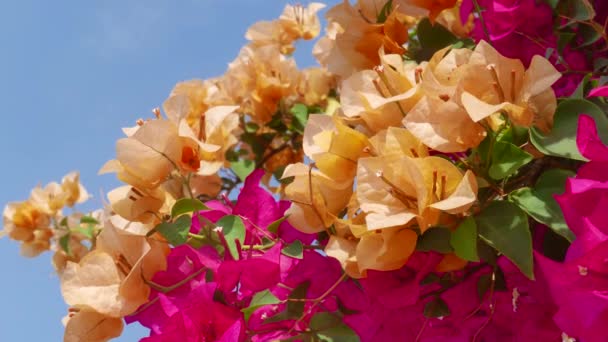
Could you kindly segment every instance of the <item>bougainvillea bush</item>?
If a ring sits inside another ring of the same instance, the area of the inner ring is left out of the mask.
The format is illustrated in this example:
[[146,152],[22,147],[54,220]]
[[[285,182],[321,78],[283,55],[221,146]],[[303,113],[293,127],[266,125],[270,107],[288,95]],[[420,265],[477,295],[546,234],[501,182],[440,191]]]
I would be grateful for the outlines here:
[[[257,22],[246,31],[247,43],[223,75],[210,79],[179,82],[154,114],[123,130],[126,136],[116,142],[116,158],[103,165],[99,173],[114,173],[125,185],[108,192],[105,206],[95,212],[63,214],[63,210],[89,198],[76,172],[66,175],[61,182],[35,188],[27,200],[8,204],[4,211],[4,234],[20,243],[23,256],[33,257],[50,250],[69,311],[64,319],[66,341],[105,341],[120,335],[124,325],[137,322],[150,330],[144,341],[608,341],[608,111],[608,7],[605,0],[359,0],[355,4],[345,1],[327,10],[323,4],[287,5],[279,19]],[[298,40],[317,39],[312,52],[320,66],[300,70],[291,56]]]

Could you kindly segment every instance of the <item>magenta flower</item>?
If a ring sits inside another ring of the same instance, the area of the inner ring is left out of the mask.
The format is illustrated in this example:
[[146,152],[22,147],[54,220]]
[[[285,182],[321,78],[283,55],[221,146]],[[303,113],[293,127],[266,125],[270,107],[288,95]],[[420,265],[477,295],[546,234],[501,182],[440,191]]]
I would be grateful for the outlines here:
[[605,170],[608,165],[608,149],[599,138],[594,120],[590,116],[582,114],[579,118],[577,137],[577,145],[580,153],[590,161],[579,169],[576,177],[567,181],[565,193],[556,197],[569,227],[576,234],[576,239],[568,249],[564,263],[555,262],[539,254],[534,255],[538,265],[537,269],[542,276],[558,308],[553,318],[559,328],[569,336],[585,341],[605,341],[605,326],[608,322],[608,228],[606,224],[608,217],[606,209],[608,205],[608,177]]
[[589,97],[608,97],[608,85],[604,86],[603,86],[592,89],[589,93]]

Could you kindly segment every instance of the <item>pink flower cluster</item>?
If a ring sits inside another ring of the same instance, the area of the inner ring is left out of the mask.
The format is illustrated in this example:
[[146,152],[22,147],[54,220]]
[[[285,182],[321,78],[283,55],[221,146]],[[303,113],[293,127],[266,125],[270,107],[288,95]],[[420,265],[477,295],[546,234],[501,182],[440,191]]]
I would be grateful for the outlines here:
[[[236,203],[224,203],[213,201],[206,203],[211,210],[202,211],[193,217],[192,232],[198,233],[205,222],[215,223],[227,215],[235,215],[242,219],[246,228],[245,240],[237,259],[231,257],[231,253],[226,252],[223,259],[214,247],[207,246],[197,249],[185,244],[174,248],[169,255],[167,270],[157,273],[153,279],[153,289],[149,302],[127,319],[128,323],[137,321],[150,329],[150,336],[143,341],[265,341],[295,336],[306,330],[311,320],[319,311],[341,316],[341,310],[355,311],[360,309],[364,300],[361,290],[352,280],[343,280],[341,267],[337,260],[326,257],[313,248],[303,250],[301,258],[289,256],[281,252],[283,248],[298,239],[306,246],[314,247],[316,235],[301,234],[287,222],[282,222],[275,233],[268,230],[268,226],[282,217],[289,204],[285,201],[276,202],[272,195],[257,185],[265,172],[258,170],[248,177]],[[254,297],[264,293],[272,300],[262,301],[246,315]],[[271,242],[272,247],[246,250],[245,246],[262,246]],[[221,227],[217,226],[217,235],[222,236]]]
[[608,227],[606,223],[608,219],[608,180],[608,149],[599,138],[594,120],[590,116],[580,115],[577,139],[578,149],[584,157],[591,160],[578,170],[576,177],[568,180],[565,193],[556,197],[568,225],[577,237],[568,250],[563,264],[553,261],[539,254],[535,255],[538,265],[538,269],[557,307],[554,320],[561,330],[568,335],[583,341],[606,341],[605,327],[608,322]]
[[[362,341],[412,340],[427,341],[468,341],[472,340],[521,341],[557,340],[562,332],[551,319],[557,309],[553,298],[544,289],[545,283],[530,281],[507,258],[499,258],[495,268],[487,264],[473,263],[463,270],[448,274],[434,272],[443,256],[433,252],[416,252],[402,269],[390,272],[369,271],[368,277],[357,281],[343,278],[340,263],[314,249],[304,249],[301,260],[281,253],[284,247],[297,240],[310,247],[318,243],[316,235],[302,234],[285,221],[281,223],[275,233],[266,229],[274,222],[282,218],[289,202],[277,201],[257,184],[264,173],[257,171],[250,176],[235,203],[207,202],[209,209],[194,216],[191,231],[198,234],[205,222],[215,223],[227,215],[241,216],[246,227],[245,246],[260,246],[273,240],[275,244],[266,249],[241,249],[237,260],[227,251],[223,257],[209,245],[196,249],[188,245],[176,246],[168,256],[168,268],[154,276],[150,301],[126,320],[130,323],[136,321],[150,329],[150,336],[142,341],[264,341],[294,337],[306,331],[317,313],[333,314],[355,331]],[[266,291],[277,300],[261,303],[245,314],[257,295]],[[433,314],[435,302],[448,308],[444,316]],[[543,259],[542,267],[562,267],[556,263]],[[487,284],[485,291],[479,291],[481,284]],[[563,274],[552,270],[546,274]]]

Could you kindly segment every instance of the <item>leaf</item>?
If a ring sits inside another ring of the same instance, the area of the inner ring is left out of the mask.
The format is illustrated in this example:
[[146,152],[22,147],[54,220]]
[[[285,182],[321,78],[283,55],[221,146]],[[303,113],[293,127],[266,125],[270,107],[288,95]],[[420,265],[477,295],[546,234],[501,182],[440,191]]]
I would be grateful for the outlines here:
[[574,240],[575,236],[566,224],[563,214],[557,202],[553,196],[558,194],[562,194],[565,190],[565,185],[567,178],[576,175],[572,171],[560,169],[549,169],[540,176],[534,188],[527,187],[516,190],[509,194],[509,199],[516,204],[533,218],[537,221],[546,225],[571,242]]
[[572,21],[585,21],[593,19],[595,16],[595,11],[589,0],[567,0],[563,1],[560,1],[557,7],[558,12],[568,18],[573,19]]
[[557,47],[558,53],[562,54],[566,46],[573,40],[576,35],[576,33],[572,32],[560,32],[558,35]]
[[231,163],[231,168],[241,181],[244,181],[249,174],[254,171],[255,167],[255,165],[254,161],[246,159],[242,159],[232,162]]
[[274,234],[277,234],[279,226],[281,225],[281,223],[285,221],[289,216],[290,215],[286,215],[275,221],[270,224],[267,228],[268,231]]
[[449,229],[442,227],[431,227],[418,237],[416,249],[423,252],[434,251],[445,254],[453,252],[452,246],[450,245],[451,233]]
[[339,324],[332,327],[316,333],[320,341],[333,342],[359,342],[360,340],[359,336],[349,326],[342,322]]
[[382,8],[377,17],[376,24],[380,24],[384,23],[391,12],[392,10],[392,0],[388,0]]
[[281,302],[278,298],[267,289],[266,290],[256,293],[253,297],[248,307],[241,309],[244,315],[245,320],[247,321],[253,312],[257,309],[265,305],[270,305],[277,304]]
[[295,241],[288,245],[283,248],[282,247],[281,253],[287,256],[297,259],[302,259],[303,257],[303,245],[301,241],[299,240],[295,240]]
[[87,238],[92,239],[94,238],[95,225],[90,224],[83,227],[82,226],[77,228],[76,227],[76,231],[86,236]]
[[538,150],[544,154],[572,159],[586,161],[586,159],[579,153],[576,143],[576,138],[579,115],[583,113],[593,117],[597,125],[600,136],[604,142],[608,142],[608,119],[600,108],[592,102],[582,99],[567,99],[560,102],[555,114],[553,128],[549,134],[545,135],[535,128],[530,129],[530,138],[532,143]]
[[602,38],[600,31],[596,30],[593,26],[587,25],[579,25],[578,32],[579,35],[582,39],[580,43],[575,46],[579,49],[587,47],[593,44]]
[[[414,39],[412,40],[413,44],[410,53],[413,58],[418,62],[427,61],[438,51],[446,47],[451,46],[458,49],[460,44],[465,47],[469,47],[473,46],[473,42],[469,39],[460,39],[439,23],[432,24],[428,18],[424,18],[417,24],[416,33],[418,42]],[[415,46],[417,42],[420,46]]]
[[477,251],[477,227],[475,221],[471,216],[462,221],[460,224],[451,235],[450,243],[454,250],[454,253],[459,257],[465,260],[478,262],[479,258]]
[[307,106],[303,104],[299,103],[293,106],[290,111],[293,116],[293,118],[290,129],[299,133],[303,134],[306,124],[308,120],[309,112]]
[[317,312],[311,319],[309,327],[311,329],[319,331],[332,327],[334,325],[340,324],[342,321],[338,316],[330,312]]
[[85,224],[89,224],[98,225],[100,222],[94,218],[89,216],[82,216],[80,219],[80,223]]
[[252,122],[247,122],[245,125],[245,131],[249,133],[254,133],[258,131],[259,127],[256,123]]
[[477,282],[477,291],[478,297],[481,302],[484,298],[491,285],[491,274],[482,274],[479,278]]
[[356,342],[360,341],[358,336],[349,326],[345,324],[337,313],[323,312],[317,312],[311,319],[309,327],[311,329],[315,332],[316,336],[320,341],[345,342]]
[[204,210],[209,210],[210,208],[208,207],[198,199],[186,198],[182,198],[177,201],[173,206],[171,212],[171,217],[174,218],[187,213]]
[[59,240],[59,242],[60,246],[65,253],[69,256],[71,256],[71,250],[69,242],[70,242],[71,235],[68,231],[68,233],[62,236]]
[[450,311],[445,301],[438,297],[428,302],[427,302],[424,308],[424,316],[428,318],[432,318],[445,317],[450,315]]
[[242,244],[245,238],[245,226],[241,218],[237,216],[233,215],[228,215],[223,217],[216,222],[216,226],[222,228],[222,232],[226,241],[227,246],[232,256],[236,261],[240,258],[239,251],[237,247],[237,240]]
[[503,254],[517,266],[529,279],[534,279],[533,266],[532,241],[531,235],[528,224],[528,218],[525,212],[511,202],[503,201],[493,201],[475,217],[480,237],[496,250]]
[[434,273],[429,273],[427,276],[420,281],[420,285],[426,285],[438,282],[440,279],[438,275]]
[[[305,301],[288,301],[287,306],[287,316],[291,318],[297,318],[301,316],[304,312],[305,306]],[[307,295],[308,288],[310,287],[310,281],[304,281],[297,286],[290,294],[288,298],[291,299],[305,299]]]
[[170,244],[174,246],[178,246],[186,243],[190,229],[191,225],[191,217],[187,215],[182,215],[173,222],[164,222],[156,226],[154,230],[160,233],[164,237],[165,237]]
[[528,163],[533,159],[532,155],[524,151],[518,147],[510,143],[501,141],[496,141],[493,148],[491,157],[492,161],[491,165],[488,171],[491,178],[498,180],[505,178],[513,174],[522,166]]
[[602,70],[603,69],[608,67],[608,58],[596,58],[593,63],[595,72],[601,72]]
[[586,74],[581,81],[575,90],[569,98],[572,99],[574,98],[579,99],[585,99],[587,91],[590,87],[591,74]]

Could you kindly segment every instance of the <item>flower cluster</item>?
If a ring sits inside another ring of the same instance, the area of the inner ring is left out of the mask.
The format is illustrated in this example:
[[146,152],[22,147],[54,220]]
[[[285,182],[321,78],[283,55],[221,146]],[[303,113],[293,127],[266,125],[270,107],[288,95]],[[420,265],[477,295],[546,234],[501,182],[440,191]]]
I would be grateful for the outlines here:
[[35,191],[26,202],[8,204],[4,213],[4,233],[22,243],[23,254],[31,257],[51,248],[68,311],[64,341],[105,341],[120,335],[125,323],[139,322],[151,332],[143,341],[555,341],[604,341],[608,312],[606,276],[608,181],[603,171],[608,167],[608,111],[606,9],[603,1],[421,0],[346,0],[326,11],[325,33],[312,48],[320,66],[299,70],[292,56],[297,41],[314,39],[321,33],[320,4],[286,6],[279,19],[254,23],[244,35],[248,41],[221,77],[179,82],[151,118],[138,120],[116,144],[116,158],[103,165],[99,173],[114,173],[125,185],[108,192],[108,205],[94,213],[63,216],[60,209],[73,206],[89,197],[74,173]]

